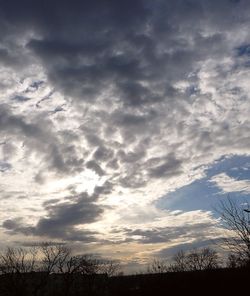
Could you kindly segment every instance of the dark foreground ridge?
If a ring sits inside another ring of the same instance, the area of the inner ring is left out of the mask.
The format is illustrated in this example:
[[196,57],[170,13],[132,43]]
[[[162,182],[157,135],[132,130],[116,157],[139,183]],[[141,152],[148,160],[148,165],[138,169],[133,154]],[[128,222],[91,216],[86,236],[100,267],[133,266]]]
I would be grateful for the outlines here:
[[94,295],[99,296],[115,296],[158,295],[230,295],[241,295],[241,293],[248,295],[250,288],[249,280],[250,270],[246,268],[239,268],[237,269],[221,269],[204,271],[184,272],[177,272],[157,274],[146,274],[126,276],[107,277],[106,275],[93,275],[89,276],[77,274],[72,275],[58,274],[47,275],[43,273],[9,274],[0,276],[0,296],[50,296],[54,295],[61,296],[81,296],[85,295],[90,296]]

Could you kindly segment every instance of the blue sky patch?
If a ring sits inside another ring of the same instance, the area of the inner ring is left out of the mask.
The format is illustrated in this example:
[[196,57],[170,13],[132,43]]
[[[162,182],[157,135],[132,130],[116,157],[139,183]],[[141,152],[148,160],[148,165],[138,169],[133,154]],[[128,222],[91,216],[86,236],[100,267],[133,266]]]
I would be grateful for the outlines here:
[[240,56],[250,56],[250,44],[245,44],[247,45],[243,45],[237,48],[237,55]]
[[223,193],[221,188],[217,187],[215,183],[211,182],[211,178],[219,174],[224,173],[230,177],[239,180],[250,180],[250,156],[234,156],[228,157],[223,156],[218,160],[210,167],[205,171],[206,177],[195,181],[188,185],[182,187],[164,196],[157,201],[156,204],[157,207],[163,209],[167,209],[172,211],[177,210],[187,211],[202,210],[210,210],[214,211],[214,207],[218,204],[219,200],[224,197],[230,195],[231,198],[242,198],[240,197],[249,198],[250,195],[244,194],[237,192]]

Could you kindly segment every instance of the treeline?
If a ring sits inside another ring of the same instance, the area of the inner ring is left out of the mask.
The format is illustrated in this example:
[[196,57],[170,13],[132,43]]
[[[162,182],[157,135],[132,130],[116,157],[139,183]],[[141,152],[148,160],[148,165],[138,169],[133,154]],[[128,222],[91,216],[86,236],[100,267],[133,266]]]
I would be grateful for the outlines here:
[[82,293],[92,294],[96,288],[100,289],[100,285],[103,285],[107,278],[119,274],[120,270],[120,263],[115,261],[95,258],[93,255],[72,255],[71,249],[67,246],[62,244],[53,245],[52,243],[46,242],[37,246],[26,248],[8,248],[4,251],[0,253],[0,295],[23,296],[61,295],[65,296],[72,295],[83,295]]
[[[225,272],[221,274],[219,271],[225,269],[217,252],[210,248],[195,249],[187,252],[180,251],[174,255],[170,263],[163,260],[155,260],[149,264],[147,271],[134,277],[128,276],[124,280],[122,275],[120,262],[95,258],[93,255],[72,255],[71,250],[68,246],[61,244],[53,245],[47,242],[31,248],[8,248],[0,254],[0,295],[7,296],[49,296],[56,295],[60,296],[95,295],[115,295],[124,291],[133,291],[139,289],[145,293],[145,288],[149,280],[154,284],[161,285],[163,288],[165,284],[172,286],[179,277],[173,277],[172,274],[181,275],[182,280],[189,278],[195,283],[195,276],[189,276],[188,274],[204,272],[208,272],[208,276],[214,277],[216,274],[211,272],[218,271],[217,276],[221,275],[226,276]],[[229,274],[232,274],[232,270],[239,270],[248,266],[249,261],[243,261],[234,254],[230,254],[227,261],[227,267]],[[151,275],[157,276],[155,277],[147,277]],[[250,269],[245,269],[248,273]],[[131,284],[131,288],[126,286]],[[164,278],[160,277],[164,274]]]
[[54,244],[49,242],[45,242],[30,248],[12,248],[8,247],[5,251],[0,253],[0,274],[27,273],[37,272],[50,274],[54,273],[59,274],[70,274],[77,273],[86,275],[97,274],[105,274],[108,276],[112,276],[118,273],[120,269],[120,263],[115,261],[95,258],[93,255],[79,255],[73,256],[71,248],[63,244]]
[[221,267],[221,263],[219,259],[218,253],[214,250],[210,248],[204,248],[199,250],[194,249],[188,252],[180,251],[174,255],[170,264],[163,260],[159,260],[155,259],[148,267],[147,272],[150,273],[179,272],[190,271],[195,271],[208,270],[215,269]]
[[247,263],[239,265],[235,264],[231,265],[232,259],[230,254],[227,264],[229,268],[222,268],[221,262],[217,252],[210,248],[205,248],[186,252],[181,251],[173,256],[171,263],[168,263],[163,260],[154,260],[149,266],[146,273],[130,276],[122,276],[119,262],[100,259],[95,258],[93,255],[82,255],[72,256],[70,248],[65,245],[52,245],[49,243],[44,243],[36,247],[28,248],[8,248],[0,254],[0,296],[78,296],[86,295],[90,296],[94,295],[99,296],[128,295],[152,295],[166,289],[170,292],[182,291],[199,289],[207,284],[208,282],[216,284],[228,278],[246,278],[249,273],[249,269],[246,269]]
[[176,253],[173,257],[170,263],[164,260],[154,259],[149,265],[147,269],[147,273],[157,273],[176,272],[197,271],[208,270],[212,270],[220,268],[240,268],[249,267],[249,260],[239,254],[231,253],[227,256],[226,261],[220,258],[217,251],[216,251],[211,248],[208,247],[200,249],[194,249],[190,251],[185,252],[182,250]]

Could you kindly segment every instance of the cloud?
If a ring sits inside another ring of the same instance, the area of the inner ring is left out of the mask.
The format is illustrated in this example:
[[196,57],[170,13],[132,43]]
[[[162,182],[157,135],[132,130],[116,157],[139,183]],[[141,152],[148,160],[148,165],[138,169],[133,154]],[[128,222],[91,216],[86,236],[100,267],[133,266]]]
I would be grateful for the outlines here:
[[4,172],[10,170],[11,169],[11,165],[9,163],[3,162],[0,161],[0,172]]
[[48,212],[48,218],[41,218],[37,225],[37,232],[42,234],[47,233],[48,229],[50,232],[57,231],[61,231],[64,227],[83,224],[90,223],[96,220],[96,217],[102,213],[102,210],[89,201],[85,197],[78,199],[78,201],[74,203],[62,203],[54,205],[49,205],[45,207]]
[[[5,211],[1,215],[1,219],[9,232],[69,239],[84,240],[100,232],[108,239],[111,226],[117,224],[133,231],[144,231],[144,243],[167,239],[170,234],[163,229],[166,225],[178,235],[180,229],[172,229],[167,222],[164,226],[157,225],[153,230],[149,227],[151,211],[161,217],[162,213],[155,209],[154,201],[205,176],[205,169],[223,156],[232,155],[249,155],[249,90],[249,14],[250,6],[248,1],[220,1],[190,0],[170,1],[158,0],[150,2],[140,0],[126,1],[100,1],[94,0],[52,1],[10,0],[0,2],[0,134],[1,138],[0,153],[1,191]],[[246,180],[230,180],[232,187],[224,174],[212,178],[224,191],[235,190],[245,194],[249,188]],[[88,198],[80,198],[79,193],[88,191]],[[20,217],[25,219],[18,225],[12,224]],[[143,222],[147,224],[148,231],[142,227]]]
[[21,233],[29,236],[31,235],[43,237],[74,241],[85,241],[87,242],[95,240],[93,235],[96,233],[87,230],[77,229],[76,226],[92,223],[103,213],[103,209],[95,203],[96,202],[85,193],[74,197],[74,201],[68,202],[59,202],[55,199],[47,201],[44,205],[47,212],[46,217],[41,217],[38,221],[35,226],[27,225],[22,221],[22,218],[12,219],[7,219],[2,223],[2,227],[11,235]]
[[169,243],[174,240],[181,239],[185,240],[185,238],[190,240],[195,238],[195,237],[199,238],[202,234],[204,235],[209,228],[214,225],[210,223],[197,223],[193,225],[174,227],[169,227],[167,226],[163,228],[158,228],[145,230],[141,229],[132,229],[126,230],[126,234],[130,239],[131,241],[135,241],[146,244]]
[[[27,145],[29,152],[38,154],[43,157],[48,169],[52,169],[62,173],[72,169],[77,169],[77,166],[82,164],[83,160],[78,158],[75,152],[73,145],[65,144],[60,139],[53,131],[53,122],[48,119],[44,119],[40,117],[34,118],[32,122],[28,122],[27,119],[20,115],[13,114],[10,108],[6,105],[2,103],[0,111],[0,121],[1,127],[0,131],[3,137],[9,135],[15,137],[16,141],[23,141],[23,147]],[[64,136],[63,140],[67,139],[67,134],[65,133],[62,135]]]
[[240,192],[244,194],[249,194],[250,192],[250,182],[248,179],[244,180],[239,180],[229,177],[226,173],[223,173],[216,175],[211,178],[211,182],[213,183],[222,190],[223,193],[238,192]]
[[95,172],[96,172],[97,175],[101,176],[105,174],[103,170],[102,169],[99,164],[92,160],[93,161],[89,161],[86,163],[86,167],[93,170]]
[[15,220],[7,219],[9,220],[5,220],[2,225],[3,227],[10,230],[18,228],[18,219],[13,219]]
[[[134,242],[144,245],[145,244],[154,244],[160,246],[164,245],[170,247],[174,244],[180,244],[197,240],[206,240],[212,237],[216,238],[221,235],[221,231],[219,228],[219,220],[214,218],[210,211],[203,211],[199,210],[186,212],[178,211],[170,211],[156,210],[152,211],[152,208],[147,209],[141,209],[141,211],[145,210],[147,213],[143,215],[143,212],[139,213],[137,219],[131,219],[128,212],[124,217],[124,224],[128,225],[125,227],[119,227],[122,223],[112,227],[112,232],[116,242],[116,236],[119,241],[124,241],[129,243]],[[125,221],[126,217],[129,218],[130,224]],[[151,209],[151,214],[147,211]]]
[[163,164],[159,165],[156,167],[152,168],[150,173],[151,177],[156,177],[160,178],[164,176],[173,176],[177,174],[181,174],[180,168],[181,164],[181,161],[177,159],[176,159],[175,155],[171,154],[166,157],[166,159]]

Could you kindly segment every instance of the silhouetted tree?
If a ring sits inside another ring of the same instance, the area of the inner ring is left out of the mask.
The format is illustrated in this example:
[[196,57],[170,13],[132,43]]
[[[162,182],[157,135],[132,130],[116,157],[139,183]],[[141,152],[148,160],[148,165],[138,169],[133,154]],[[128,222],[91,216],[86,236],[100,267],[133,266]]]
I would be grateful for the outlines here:
[[218,268],[219,265],[218,260],[218,255],[216,251],[210,248],[204,248],[200,250],[194,250],[189,253],[187,257],[188,264],[189,270],[205,270]]
[[235,268],[244,267],[246,265],[246,261],[244,260],[242,260],[241,256],[236,255],[238,254],[233,254],[231,252],[228,256],[227,260],[226,265],[228,268]]
[[49,242],[45,242],[40,245],[39,250],[41,254],[41,261],[42,265],[41,266],[41,270],[47,272],[48,274],[53,273],[57,273],[62,272],[62,268],[70,257],[71,249],[63,244],[59,244],[53,245],[53,244]]
[[240,261],[244,265],[250,265],[250,216],[249,205],[248,203],[240,204],[228,197],[225,201],[221,201],[219,205],[216,210],[221,216],[222,221],[225,228],[231,231],[232,235],[225,238],[224,242],[234,256],[230,259],[234,258],[234,262],[237,257],[237,265]]
[[1,285],[0,294],[15,295],[27,295],[28,283],[27,274],[36,271],[37,267],[37,252],[38,252],[37,248],[12,248],[8,247],[6,250],[0,253],[0,273],[5,277],[5,281]]
[[170,271],[181,272],[186,271],[187,269],[187,258],[186,253],[182,250],[175,254],[173,258],[173,262],[170,266]]
[[99,269],[100,273],[106,274],[109,277],[119,275],[121,272],[121,266],[119,262],[118,261],[110,260],[102,260],[100,263],[100,267]]
[[218,255],[216,251],[211,249],[212,248],[202,248],[204,249],[197,250],[195,249],[187,253],[183,251],[178,252],[173,258],[173,262],[170,267],[169,270],[177,272],[188,271],[190,271],[205,270],[218,268],[219,264],[218,259]]
[[168,267],[167,263],[163,260],[154,259],[149,265],[147,269],[147,273],[163,273],[168,271]]
[[17,296],[24,296],[58,295],[62,296],[79,295],[94,295],[99,288],[104,294],[108,281],[108,277],[118,275],[120,268],[120,263],[116,261],[97,258],[93,255],[89,254],[77,255],[72,255],[72,249],[64,244],[57,244],[50,242],[44,242],[32,248],[8,248],[4,251],[0,253],[0,295]]
[[37,252],[38,252],[37,248],[29,248],[28,250],[23,248],[14,248],[8,247],[4,252],[0,253],[0,271],[2,274],[11,273],[25,273],[35,271],[37,267]]

